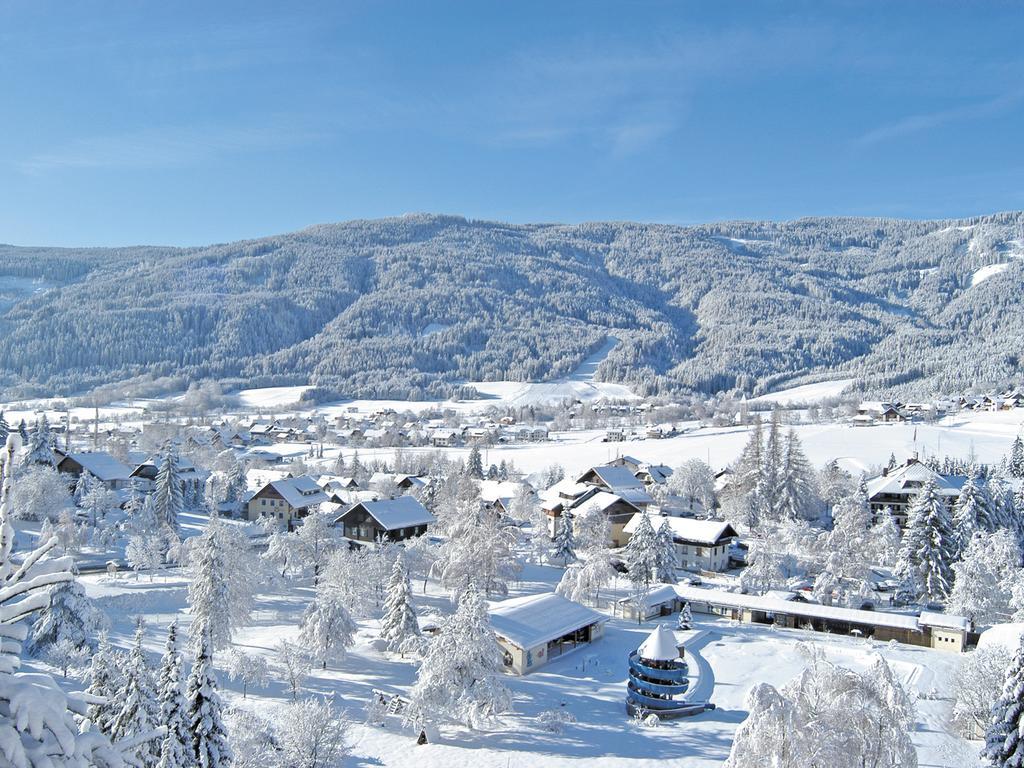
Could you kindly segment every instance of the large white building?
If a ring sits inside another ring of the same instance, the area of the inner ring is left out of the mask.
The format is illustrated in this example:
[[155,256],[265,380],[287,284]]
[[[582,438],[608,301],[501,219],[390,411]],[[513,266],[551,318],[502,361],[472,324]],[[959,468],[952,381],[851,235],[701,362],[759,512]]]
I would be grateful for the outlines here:
[[678,566],[684,570],[722,572],[729,569],[729,548],[738,535],[729,522],[655,515],[648,513],[638,513],[624,526],[623,533],[630,538],[640,522],[641,514],[648,514],[655,531],[667,520],[675,542]]
[[936,472],[915,458],[911,458],[903,465],[891,470],[883,470],[882,474],[867,481],[866,485],[870,508],[874,517],[878,519],[885,509],[889,508],[895,522],[902,528],[906,525],[909,509],[915,498],[929,480],[933,480],[940,496],[951,506],[959,495],[966,478],[959,476],[945,476]]

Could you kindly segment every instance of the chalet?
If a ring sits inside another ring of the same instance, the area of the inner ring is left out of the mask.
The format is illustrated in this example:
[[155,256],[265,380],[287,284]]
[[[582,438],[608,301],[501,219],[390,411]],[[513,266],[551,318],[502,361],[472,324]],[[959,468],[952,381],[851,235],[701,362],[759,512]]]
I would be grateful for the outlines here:
[[858,409],[857,415],[864,416],[870,416],[876,423],[895,423],[905,421],[906,417],[899,402],[888,402],[866,401],[861,403]]
[[909,508],[929,479],[935,482],[939,494],[950,507],[959,495],[966,478],[959,476],[944,476],[936,472],[915,458],[910,458],[904,465],[893,470],[883,469],[881,475],[867,481],[866,487],[871,511],[877,520],[887,507],[900,528],[906,525]]
[[344,536],[353,541],[369,544],[382,540],[393,541],[401,541],[421,536],[427,532],[429,526],[436,523],[436,518],[413,496],[404,495],[396,498],[376,501],[364,501],[357,503],[336,517],[335,523],[342,526]]
[[484,480],[479,482],[481,500],[487,505],[496,509],[503,515],[507,516],[511,514],[514,500],[521,490],[526,489],[532,494],[532,489],[520,483],[511,481]]
[[436,448],[451,447],[459,444],[460,440],[460,434],[458,431],[449,429],[436,429],[431,432],[429,437],[431,446]]
[[[195,466],[191,460],[184,456],[178,456],[178,471],[183,493],[186,497],[201,493],[209,473]],[[153,456],[138,464],[135,469],[131,472],[129,481],[135,480],[143,492],[149,492],[155,489],[155,483],[159,470],[160,456]]]
[[247,510],[249,520],[256,520],[260,518],[271,517],[284,522],[290,526],[295,519],[304,517],[317,509],[320,504],[329,501],[329,497],[312,477],[304,476],[289,477],[268,482],[259,489],[248,501]]
[[[658,530],[664,521],[668,522],[676,548],[678,565],[681,569],[714,572],[723,572],[729,569],[729,554],[730,546],[738,536],[736,530],[727,522],[689,518],[649,515],[653,527]],[[641,519],[638,513],[624,527],[623,532],[627,537],[631,537]]]
[[489,610],[491,626],[504,652],[503,656],[505,667],[514,674],[520,675],[532,672],[564,654],[593,642],[604,635],[604,625],[608,620],[607,616],[554,593],[543,593],[491,603]]
[[618,491],[622,489],[643,489],[643,482],[638,479],[628,467],[619,465],[605,465],[597,467],[593,467],[578,477],[576,482],[583,484],[596,486],[609,491]]
[[355,479],[351,477],[327,475],[323,475],[316,479],[318,484],[326,493],[331,494],[341,490],[349,490],[358,489],[359,486]]
[[72,452],[59,456],[56,466],[58,472],[77,478],[85,471],[97,479],[109,490],[120,490],[129,486],[132,472],[130,468],[108,453],[102,452]]
[[954,652],[966,651],[971,628],[970,620],[959,616],[923,612],[918,616],[871,610],[862,610],[738,593],[685,585],[675,585],[678,596],[689,603],[692,611],[719,616],[746,623],[766,624],[786,628],[869,637],[878,642],[890,641]]

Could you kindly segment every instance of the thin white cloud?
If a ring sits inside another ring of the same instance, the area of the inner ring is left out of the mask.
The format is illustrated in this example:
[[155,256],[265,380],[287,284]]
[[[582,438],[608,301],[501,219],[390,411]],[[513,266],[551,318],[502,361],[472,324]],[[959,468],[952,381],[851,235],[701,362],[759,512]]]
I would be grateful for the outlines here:
[[951,123],[978,120],[1002,114],[1020,103],[1024,100],[1024,90],[1015,90],[986,101],[934,112],[908,116],[869,131],[857,139],[856,143],[862,145],[871,145],[920,133]]
[[191,165],[228,154],[262,151],[295,144],[309,139],[311,134],[285,126],[208,127],[186,126],[166,126],[120,134],[81,138],[26,158],[17,163],[17,167],[25,174],[40,174],[52,171],[82,169],[148,169]]

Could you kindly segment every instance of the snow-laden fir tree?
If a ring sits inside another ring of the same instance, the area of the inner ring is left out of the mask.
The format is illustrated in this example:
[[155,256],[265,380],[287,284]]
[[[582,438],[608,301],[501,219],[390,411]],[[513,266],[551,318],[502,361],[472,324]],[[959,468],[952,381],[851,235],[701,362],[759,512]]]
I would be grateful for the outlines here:
[[436,637],[431,641],[420,665],[416,682],[410,692],[409,720],[417,729],[433,719],[458,722],[475,729],[485,727],[497,716],[511,709],[511,694],[502,681],[503,667],[503,653],[491,626],[486,606],[477,589],[472,586],[462,593],[456,612],[445,621]]
[[678,566],[678,558],[673,533],[667,517],[662,520],[662,522],[656,533],[657,552],[655,570],[658,581],[666,583],[676,583],[676,570]]
[[209,521],[202,534],[192,540],[189,552],[189,569],[188,602],[196,624],[205,627],[210,636],[211,649],[224,647],[229,644],[234,631],[248,620],[252,604],[255,578],[253,572],[254,560],[248,540],[238,529],[215,517]]
[[952,587],[952,561],[953,533],[949,510],[939,493],[934,479],[928,479],[908,510],[908,520],[894,574],[917,593],[918,598],[930,602],[944,601]]
[[23,465],[43,465],[52,466],[56,463],[53,451],[54,439],[46,417],[43,413],[36,422],[34,429],[28,439],[25,454],[23,460]]
[[177,635],[178,627],[176,619],[169,627],[165,650],[160,663],[157,684],[157,698],[159,706],[159,723],[167,729],[160,745],[158,768],[190,768],[193,762],[192,753],[193,748],[188,716],[188,703],[184,695],[182,674],[183,660],[178,648]]
[[1024,768],[1024,636],[1021,641],[1005,674],[1002,691],[992,710],[989,726],[985,738],[986,743],[982,755],[990,768]]
[[66,641],[76,648],[83,648],[91,645],[108,624],[107,617],[85,593],[84,589],[76,579],[52,586],[49,590],[49,603],[39,614],[33,623],[26,642],[26,651],[35,656],[43,656],[50,647],[62,641]]
[[[160,726],[160,707],[157,699],[155,682],[143,648],[144,628],[141,621],[136,630],[135,641],[128,658],[123,686],[117,695],[117,700],[122,705],[110,724],[111,737],[117,741],[150,733]],[[144,768],[154,768],[159,760],[160,748],[159,740],[152,739],[139,749],[138,756]]]
[[759,518],[777,522],[783,518],[782,506],[783,469],[785,442],[781,426],[781,418],[779,410],[775,409],[769,426],[755,491],[755,498],[760,505]]
[[778,473],[779,488],[776,498],[775,519],[816,520],[820,515],[818,493],[815,483],[815,472],[804,454],[795,430],[789,429],[781,453],[781,461]]
[[87,470],[82,470],[76,482],[73,493],[74,499],[77,505],[82,506],[83,499],[92,489],[96,483],[93,475]]
[[764,440],[762,423],[759,416],[756,416],[750,436],[735,466],[734,473],[735,479],[730,490],[736,497],[738,507],[735,511],[738,519],[752,529],[756,529],[760,524],[765,501],[759,496],[761,472],[764,453]]
[[305,609],[300,623],[299,644],[312,655],[322,668],[326,669],[328,662],[340,662],[344,657],[348,648],[353,644],[357,627],[345,603],[343,594],[332,585],[325,582],[317,587],[314,598]]
[[411,587],[403,556],[395,559],[387,590],[387,594],[384,605],[380,636],[389,651],[402,653],[418,651],[423,643],[418,620],[413,605]]
[[629,579],[636,589],[642,586],[646,592],[654,578],[658,563],[660,549],[658,537],[648,514],[641,514],[636,528],[623,552]]
[[1011,477],[1018,479],[1024,479],[1024,441],[1020,435],[1017,435],[1012,444],[1008,460],[1008,471]]
[[111,723],[120,710],[120,703],[117,698],[118,692],[123,688],[124,672],[124,665],[120,663],[119,654],[112,649],[107,632],[100,632],[97,647],[90,660],[89,685],[85,692],[91,696],[96,697],[101,700],[88,706],[87,716],[95,727],[109,735]]
[[[114,745],[95,727],[84,726],[75,719],[87,714],[88,706],[81,696],[65,693],[48,675],[19,673],[21,644],[27,634],[23,621],[47,603],[46,587],[72,580],[70,557],[45,558],[58,544],[52,538],[22,557],[14,558],[13,546],[15,538],[8,507],[12,477],[10,472],[5,472],[0,492],[0,610],[5,618],[0,627],[0,732],[4,735],[0,749],[0,758],[4,765],[20,768],[80,768],[93,765],[105,768],[125,768],[139,742],[157,738],[157,733],[146,734],[135,740]],[[4,452],[8,463],[14,451],[10,435]]]
[[576,559],[576,546],[573,525],[573,516],[564,510],[558,519],[560,523],[557,528],[553,544],[554,545],[553,558],[562,562],[563,568],[570,562]]
[[466,472],[469,477],[479,480],[484,478],[484,472],[482,462],[481,452],[477,446],[473,446],[470,451],[467,459]]
[[684,602],[679,614],[677,622],[677,630],[687,630],[692,629],[693,622],[691,604],[687,601]]
[[5,443],[11,430],[9,425],[5,418],[2,410],[0,410],[0,444]]
[[177,450],[171,442],[166,442],[159,458],[158,469],[153,496],[154,500],[154,512],[159,525],[166,525],[174,531],[178,531],[178,519],[184,508],[183,483],[181,479],[180,462]]
[[232,755],[215,673],[212,666],[210,633],[201,625],[195,628],[196,636],[200,638],[198,655],[191,669],[186,688],[186,698],[188,706],[188,720],[192,741],[192,764],[198,768],[231,768]]
[[874,562],[890,568],[896,565],[900,550],[902,535],[898,526],[895,521],[891,508],[885,507],[880,514],[878,521],[870,528],[869,539]]
[[616,572],[613,566],[609,543],[611,539],[611,524],[606,514],[594,504],[576,513],[573,524],[573,531],[578,533],[578,562],[569,565],[556,589],[557,593],[576,602],[593,604],[599,600],[601,589],[616,578]]

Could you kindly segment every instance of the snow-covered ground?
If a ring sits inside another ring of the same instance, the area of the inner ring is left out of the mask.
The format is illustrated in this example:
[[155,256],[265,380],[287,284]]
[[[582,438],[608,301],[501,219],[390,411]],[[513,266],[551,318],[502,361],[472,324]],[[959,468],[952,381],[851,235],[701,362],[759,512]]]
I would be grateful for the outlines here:
[[245,389],[238,392],[236,397],[240,405],[244,407],[258,409],[281,409],[296,405],[304,393],[309,390],[310,386],[294,386],[292,387],[276,387]]
[[759,403],[776,403],[782,405],[810,403],[819,402],[826,399],[838,396],[849,386],[854,383],[856,379],[844,379],[833,381],[828,381],[794,387],[767,394],[755,398],[750,402]]
[[[871,427],[855,427],[845,423],[803,424],[794,427],[811,462],[819,467],[836,458],[846,470],[857,474],[885,465],[892,453],[901,461],[917,453],[921,458],[930,455],[966,457],[973,456],[981,463],[995,463],[1004,456],[1024,423],[1024,408],[1013,411],[965,413],[954,415],[933,424],[888,424]],[[482,449],[485,464],[513,461],[520,472],[533,473],[557,463],[573,474],[623,455],[675,467],[692,458],[704,460],[715,469],[728,465],[738,457],[749,436],[750,427],[701,427],[698,423],[678,424],[685,432],[672,438],[603,442],[605,430],[585,430],[552,434],[548,442],[503,445]],[[378,458],[390,460],[394,449],[358,448],[362,462]],[[301,456],[308,453],[309,445],[282,443],[270,449],[285,455]],[[466,458],[470,448],[442,449],[454,457]],[[322,461],[327,465],[336,458],[339,450],[328,448]],[[406,455],[437,450],[425,447],[401,449]],[[340,451],[349,459],[356,448],[345,448]]]
[[1010,266],[1009,262],[1003,262],[984,266],[975,271],[972,275],[971,280],[971,287],[975,287],[991,277],[1001,273]]
[[[605,636],[592,645],[564,656],[531,675],[505,678],[515,696],[515,711],[490,731],[473,733],[454,727],[442,729],[440,742],[416,747],[413,734],[394,725],[386,729],[364,724],[364,706],[373,688],[404,694],[415,680],[416,662],[380,653],[372,645],[378,629],[377,620],[361,620],[357,644],[339,667],[314,671],[305,688],[312,693],[335,695],[350,717],[354,764],[432,768],[532,766],[611,766],[701,768],[722,765],[737,727],[746,716],[745,697],[751,686],[762,681],[781,687],[803,668],[798,642],[816,643],[833,662],[864,670],[880,653],[918,699],[918,723],[913,735],[923,766],[966,766],[975,747],[949,735],[951,677],[960,659],[959,655],[899,645],[876,645],[854,638],[739,624],[696,614],[695,646],[714,678],[713,711],[653,729],[636,726],[627,717],[624,706],[627,656],[655,626],[611,619]],[[167,624],[176,617],[187,627],[186,583],[178,574],[149,582],[148,578],[84,576],[87,590],[114,619],[112,642],[123,647],[130,643],[136,614],[148,620],[147,647],[155,660],[161,649]],[[299,615],[313,594],[308,582],[296,587],[260,596],[250,625],[237,635],[235,644],[246,652],[264,655],[273,665],[274,647],[282,639],[296,639]],[[266,717],[290,696],[278,680],[242,699],[240,687],[220,674],[221,687],[231,704],[249,707]],[[528,566],[512,593],[513,597],[551,589],[562,573],[556,568]],[[449,600],[432,582],[425,596],[417,583],[415,599],[420,614],[449,614]],[[537,715],[551,709],[565,709],[577,719],[559,735],[538,727]]]

